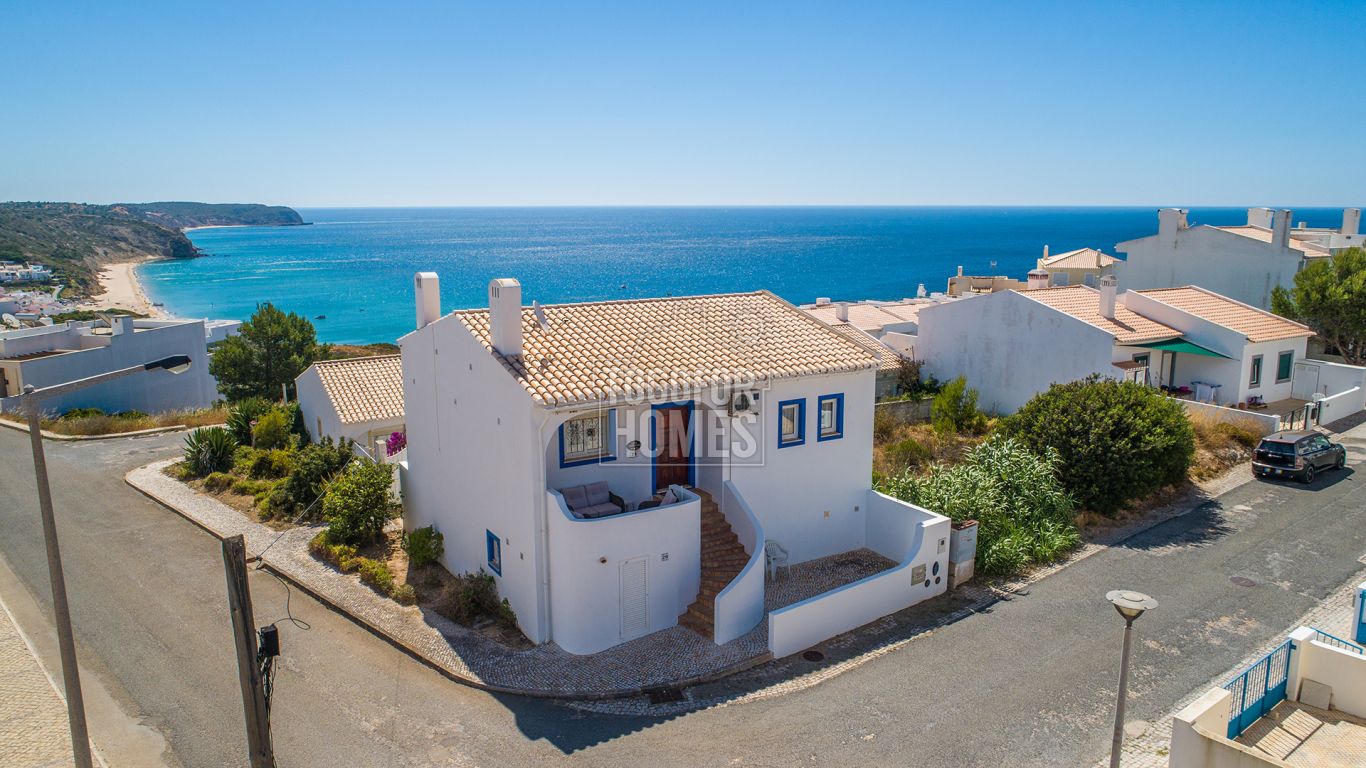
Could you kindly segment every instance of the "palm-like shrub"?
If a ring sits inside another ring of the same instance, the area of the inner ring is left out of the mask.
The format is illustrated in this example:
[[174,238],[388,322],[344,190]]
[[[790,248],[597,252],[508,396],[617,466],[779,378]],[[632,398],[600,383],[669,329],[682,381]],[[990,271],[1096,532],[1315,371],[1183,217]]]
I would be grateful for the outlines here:
[[1058,480],[1058,458],[1056,452],[1048,451],[1041,458],[1010,438],[995,437],[969,451],[963,463],[952,467],[936,467],[922,477],[908,471],[881,484],[882,491],[957,520],[978,520],[977,571],[990,576],[1009,576],[1029,564],[1056,561],[1081,541],[1074,520],[1074,502]]
[[1127,503],[1184,479],[1195,451],[1194,431],[1181,403],[1141,384],[1092,377],[1085,380],[1051,386],[1002,423],[1001,432],[1013,437],[1038,454],[1052,448],[1060,456],[1059,475],[1065,486],[1083,508],[1105,515],[1114,515]]
[[233,467],[234,454],[238,446],[236,441],[228,431],[219,427],[208,427],[194,430],[185,439],[184,461],[191,474],[197,477],[203,477],[215,472],[225,472]]
[[231,432],[236,440],[243,445],[252,445],[253,422],[273,409],[273,403],[265,398],[257,397],[250,397],[237,402],[232,406],[227,419],[226,426]]

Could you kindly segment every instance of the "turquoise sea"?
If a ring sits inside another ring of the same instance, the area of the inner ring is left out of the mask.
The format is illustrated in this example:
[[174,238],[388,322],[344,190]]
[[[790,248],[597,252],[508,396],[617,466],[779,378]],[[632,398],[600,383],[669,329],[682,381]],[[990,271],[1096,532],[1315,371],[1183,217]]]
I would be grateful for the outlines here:
[[[1099,247],[1113,254],[1114,243],[1156,232],[1157,206],[1138,208],[915,207],[911,208],[784,207],[698,208],[443,208],[299,209],[310,226],[201,229],[188,234],[205,257],[147,264],[139,272],[148,295],[176,316],[243,319],[262,301],[314,318],[321,340],[352,343],[393,341],[413,327],[412,274],[430,270],[440,274],[443,310],[485,305],[488,280],[509,275],[522,281],[524,300],[549,303],[768,289],[793,302],[809,302],[822,295],[836,299],[899,298],[914,295],[920,282],[937,291],[960,264],[969,274],[1003,274],[1023,278],[1048,243],[1054,253],[1080,247]],[[1245,222],[1245,209],[1191,209],[1192,223],[1233,224]],[[1339,209],[1296,210],[1295,220],[1321,227],[1340,224]]]

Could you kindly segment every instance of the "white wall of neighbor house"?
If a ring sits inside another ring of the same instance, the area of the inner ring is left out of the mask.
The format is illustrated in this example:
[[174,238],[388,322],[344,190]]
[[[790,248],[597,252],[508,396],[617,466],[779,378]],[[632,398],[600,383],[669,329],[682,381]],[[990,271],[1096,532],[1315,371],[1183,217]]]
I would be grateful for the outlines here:
[[1173,717],[1169,761],[1170,768],[1288,768],[1289,764],[1254,749],[1226,739],[1228,721],[1231,710],[1231,694],[1223,688],[1213,688]]
[[[6,367],[7,388],[16,396],[26,384],[41,388],[178,355],[189,355],[192,367],[179,375],[157,370],[138,374],[43,401],[45,410],[58,413],[75,408],[98,408],[110,413],[131,410],[149,413],[207,407],[217,399],[216,385],[208,370],[208,358],[202,321],[189,321],[154,329],[134,331],[132,318],[115,318],[115,334],[94,336],[70,333],[37,334],[19,337],[23,344],[34,344],[39,339],[47,339],[48,346],[33,350],[50,349],[53,337],[62,338],[62,343],[80,347],[77,351],[11,362]],[[5,354],[24,354],[13,338],[6,340]],[[20,406],[17,397],[0,400],[0,408],[11,410]]]
[[[700,501],[696,495],[684,491],[681,503],[591,520],[577,519],[569,511],[559,493],[546,491],[549,516],[551,607],[554,642],[573,654],[589,654],[676,625],[679,617],[696,598],[700,584]],[[644,578],[635,584],[645,592],[645,615],[640,623],[628,621],[628,609],[622,604],[630,591],[625,583],[633,566],[644,569]]]
[[973,297],[921,309],[916,356],[925,363],[921,374],[946,381],[962,376],[979,394],[979,408],[1007,415],[1015,411],[1035,395],[1055,383],[1080,380],[1094,373],[1116,379],[1119,370],[1113,367],[1114,338],[1109,333],[1012,291]]
[[538,421],[529,395],[512,380],[495,357],[473,338],[458,318],[448,316],[400,339],[408,430],[408,469],[405,482],[405,525],[411,528],[433,525],[444,534],[445,548],[442,564],[453,574],[478,571],[493,572],[488,562],[487,532],[492,532],[500,541],[501,573],[494,573],[500,596],[508,599],[526,636],[536,643],[544,642],[551,632],[540,596],[543,560],[537,530],[546,489],[537,474],[544,461],[543,444],[538,438]]
[[[761,449],[761,461],[746,461],[739,453],[747,437],[734,433],[727,477],[760,521],[767,539],[779,542],[788,551],[791,564],[859,548],[864,545],[865,496],[870,484],[872,461],[872,421],[875,372],[871,369],[857,372],[774,381],[761,394],[762,415],[755,436]],[[779,448],[780,402],[794,400],[805,402],[805,436],[802,444]],[[842,393],[844,402],[842,438],[819,441],[819,397]]]
[[1168,222],[1161,221],[1159,234],[1118,244],[1115,249],[1126,257],[1116,272],[1123,287],[1132,290],[1197,285],[1225,296],[1268,310],[1272,289],[1278,285],[1290,285],[1301,266],[1304,254],[1288,247],[1281,247],[1212,227],[1202,226],[1179,229],[1173,221],[1168,232]]

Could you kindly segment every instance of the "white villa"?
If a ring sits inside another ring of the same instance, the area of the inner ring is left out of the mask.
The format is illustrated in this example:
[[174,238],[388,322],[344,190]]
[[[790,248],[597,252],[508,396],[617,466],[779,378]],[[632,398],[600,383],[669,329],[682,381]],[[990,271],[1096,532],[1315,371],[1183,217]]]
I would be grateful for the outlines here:
[[[440,313],[436,274],[416,275],[417,330],[400,339],[408,432],[405,525],[435,525],[446,537],[444,564],[453,574],[481,569],[492,574],[528,638],[579,654],[591,653],[681,624],[720,644],[742,637],[767,617],[769,648],[783,656],[935,595],[947,589],[949,519],[870,490],[875,355],[768,292],[523,307],[520,283],[508,278],[489,283],[489,308]],[[790,566],[865,547],[893,562],[887,570],[780,609],[766,609],[766,550]]]
[[337,441],[350,438],[358,448],[379,459],[376,443],[404,430],[404,411],[402,362],[399,354],[314,362],[295,379],[296,395],[307,431],[314,442],[328,436]]
[[1270,307],[1272,288],[1292,285],[1295,274],[1310,260],[1327,257],[1338,250],[1366,243],[1360,231],[1360,209],[1345,209],[1341,228],[1335,230],[1292,227],[1293,211],[1249,208],[1246,224],[1233,226],[1189,225],[1185,209],[1160,210],[1158,234],[1117,244],[1115,250],[1127,256],[1116,272],[1128,289],[1166,288],[1197,284],[1230,298],[1265,309]]
[[1049,285],[1060,286],[1084,284],[1093,287],[1097,286],[1101,277],[1115,274],[1119,260],[1113,256],[1094,248],[1082,248],[1056,254],[1049,255],[1049,249],[1045,245],[1043,257],[1037,261],[1036,268],[1048,271],[1050,278]]
[[[1305,360],[1310,328],[1196,286],[1118,293],[1115,278],[1105,277],[1098,290],[1084,285],[1001,292],[940,305],[921,311],[917,348],[928,374],[945,381],[962,375],[978,392],[982,408],[1010,414],[1053,383],[1073,381],[1093,375],[1145,383],[1197,401],[1226,406],[1268,404],[1298,396],[1305,400],[1338,394],[1360,384],[1362,369]],[[1317,370],[1326,364],[1340,370],[1321,382]]]
[[204,321],[137,320],[126,316],[114,316],[109,323],[86,321],[19,329],[0,332],[0,410],[19,410],[20,397],[26,384],[40,388],[177,355],[188,355],[192,361],[190,370],[176,376],[154,373],[121,379],[43,401],[45,408],[58,412],[81,407],[95,407],[110,413],[133,410],[149,413],[171,410],[209,407],[217,398],[216,380],[209,374],[207,343],[209,334]]

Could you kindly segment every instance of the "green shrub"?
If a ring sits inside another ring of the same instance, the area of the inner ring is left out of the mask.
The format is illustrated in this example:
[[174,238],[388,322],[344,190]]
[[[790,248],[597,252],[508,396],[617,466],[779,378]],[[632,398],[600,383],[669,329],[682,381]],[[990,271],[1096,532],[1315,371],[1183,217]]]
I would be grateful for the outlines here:
[[1037,453],[1053,448],[1060,457],[1059,474],[1065,486],[1083,508],[1105,515],[1114,515],[1126,504],[1184,479],[1195,451],[1194,431],[1181,403],[1141,384],[1092,377],[1086,380],[1055,385],[1031,399],[1020,411],[1003,421],[1000,429]]
[[113,414],[114,418],[123,420],[136,421],[150,418],[149,415],[143,412],[135,410],[125,410]]
[[263,450],[257,449],[246,467],[246,474],[253,479],[278,479],[288,476],[294,468],[294,454],[288,450],[277,448],[269,450]]
[[194,430],[185,439],[184,463],[193,477],[202,477],[215,472],[223,472],[229,470],[232,466],[237,444],[229,432],[221,427],[207,427]]
[[267,451],[285,448],[290,445],[290,426],[287,414],[283,409],[272,409],[260,417],[252,431],[254,448]]
[[450,618],[466,625],[472,624],[480,617],[492,618],[509,629],[515,629],[517,625],[516,617],[507,599],[499,600],[496,582],[493,576],[480,569],[477,573],[466,573],[456,576],[456,588],[453,601],[449,608]]
[[408,583],[396,585],[389,591],[390,597],[400,604],[407,605],[411,605],[415,603],[417,598],[414,588]]
[[393,573],[386,563],[357,554],[357,549],[354,545],[332,543],[327,531],[321,531],[310,541],[308,547],[311,553],[345,573],[356,572],[362,582],[402,604],[409,605],[416,602],[416,593],[412,586],[405,584],[398,584]]
[[275,406],[272,402],[264,398],[258,397],[251,397],[239,401],[232,406],[225,425],[232,433],[237,441],[243,445],[251,445],[253,437],[252,432],[252,423],[270,411]]
[[242,495],[246,495],[255,497],[264,493],[268,493],[273,487],[274,483],[269,481],[250,479],[236,479],[232,486],[233,492]]
[[360,558],[357,571],[361,581],[382,593],[389,594],[393,590],[395,583],[393,573],[385,563],[369,558]]
[[315,504],[327,483],[354,458],[352,443],[348,439],[336,444],[329,438],[324,438],[321,442],[308,445],[294,455],[294,470],[272,491],[268,506],[277,514],[295,516],[309,512],[308,518],[316,518],[319,511]]
[[444,551],[444,536],[431,525],[411,531],[405,531],[402,538],[402,545],[408,556],[412,568],[421,568],[436,562],[440,559]]
[[104,415],[104,412],[98,408],[74,408],[64,412],[59,419],[64,420],[72,420]]
[[232,487],[237,480],[232,475],[224,472],[213,472],[204,478],[204,487],[211,492],[217,493],[222,492]]
[[935,431],[941,435],[956,433],[976,435],[981,434],[986,430],[987,422],[986,416],[977,408],[978,392],[966,386],[966,378],[960,377],[944,385],[934,397],[931,407],[931,418]]
[[328,525],[329,540],[341,543],[358,544],[371,541],[381,533],[386,522],[397,515],[397,505],[391,493],[394,465],[367,461],[353,464],[329,485],[322,500],[322,514]]
[[1009,576],[1029,564],[1055,561],[1081,541],[1074,520],[1075,503],[1057,478],[1058,457],[1053,451],[1040,458],[1013,439],[996,436],[968,451],[963,463],[952,467],[935,467],[927,475],[917,476],[909,471],[884,482],[880,490],[957,520],[978,520],[977,570],[988,576]]
[[927,464],[933,459],[933,453],[931,449],[913,437],[909,437],[892,445],[888,450],[892,461],[897,465],[903,467],[917,466]]

